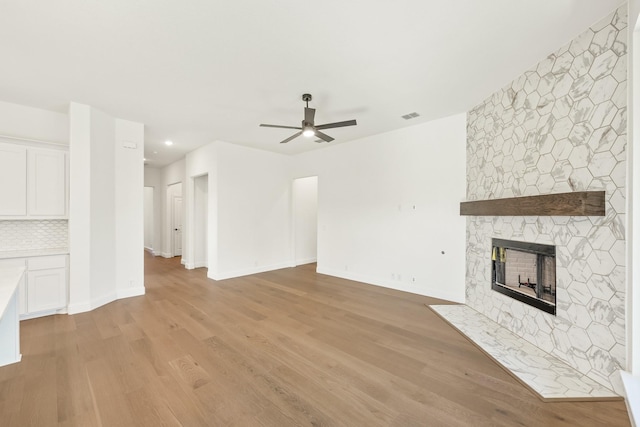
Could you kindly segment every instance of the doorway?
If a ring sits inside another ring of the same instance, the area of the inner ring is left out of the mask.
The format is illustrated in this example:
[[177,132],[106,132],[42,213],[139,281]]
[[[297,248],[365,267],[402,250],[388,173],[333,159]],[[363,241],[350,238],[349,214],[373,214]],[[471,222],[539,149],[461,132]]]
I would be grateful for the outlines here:
[[193,233],[194,250],[193,252],[194,268],[208,267],[208,179],[208,175],[204,175],[193,178],[194,184],[194,222]]
[[144,213],[144,249],[153,254],[154,252],[154,204],[154,187],[144,187],[144,203],[143,207]]
[[294,251],[293,256],[295,265],[300,265],[317,262],[317,235],[318,191],[318,176],[302,178],[293,180],[293,243]]

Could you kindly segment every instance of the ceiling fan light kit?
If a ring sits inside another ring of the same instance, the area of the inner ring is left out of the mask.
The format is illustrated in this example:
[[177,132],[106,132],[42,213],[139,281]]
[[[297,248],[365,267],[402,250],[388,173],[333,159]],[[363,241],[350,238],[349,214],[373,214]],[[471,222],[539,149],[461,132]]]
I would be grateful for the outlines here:
[[291,129],[295,129],[300,131],[290,137],[280,142],[281,143],[286,143],[296,138],[301,135],[308,137],[316,136],[326,142],[330,142],[335,139],[319,131],[320,130],[357,125],[356,120],[352,120],[319,125],[314,125],[315,112],[316,110],[308,107],[308,103],[312,100],[312,94],[302,94],[302,101],[307,103],[304,109],[304,118],[300,127],[285,126],[281,125],[260,124],[261,127],[267,127]]
[[303,136],[307,137],[311,137],[315,135],[315,133],[314,129],[310,126],[306,126],[303,131]]

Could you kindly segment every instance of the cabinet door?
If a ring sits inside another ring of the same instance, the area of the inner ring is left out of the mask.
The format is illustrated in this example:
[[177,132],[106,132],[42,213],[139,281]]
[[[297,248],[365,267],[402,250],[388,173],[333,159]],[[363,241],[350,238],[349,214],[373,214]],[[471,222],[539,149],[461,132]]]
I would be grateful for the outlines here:
[[67,295],[66,294],[66,269],[50,269],[46,270],[29,271],[27,281],[27,308],[29,313],[62,308],[66,306]]
[[27,148],[18,145],[8,144],[0,144],[0,216],[26,216],[27,198]]
[[30,148],[28,152],[28,178],[27,182],[28,186],[28,215],[33,216],[66,216],[66,153],[62,151],[40,149]]

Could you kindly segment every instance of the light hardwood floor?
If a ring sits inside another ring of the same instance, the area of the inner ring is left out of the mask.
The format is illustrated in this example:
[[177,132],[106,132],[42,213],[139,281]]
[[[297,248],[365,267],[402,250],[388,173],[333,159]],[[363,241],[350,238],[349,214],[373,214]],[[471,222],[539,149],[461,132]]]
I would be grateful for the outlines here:
[[205,269],[184,270],[177,259],[145,257],[147,296],[120,300],[85,314],[53,316],[21,322],[23,362],[0,368],[0,426],[297,426],[629,426],[624,402],[543,403],[474,346],[423,305],[443,301],[316,274],[314,264],[217,282],[206,279]]

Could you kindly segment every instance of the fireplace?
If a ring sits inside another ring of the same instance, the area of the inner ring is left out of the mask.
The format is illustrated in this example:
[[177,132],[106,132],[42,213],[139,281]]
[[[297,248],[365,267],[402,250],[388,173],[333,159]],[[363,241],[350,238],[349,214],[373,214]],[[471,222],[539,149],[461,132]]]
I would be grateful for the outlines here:
[[491,286],[493,290],[523,302],[551,314],[556,314],[556,269],[555,246],[526,242],[497,239],[493,238],[492,243],[492,282]]

